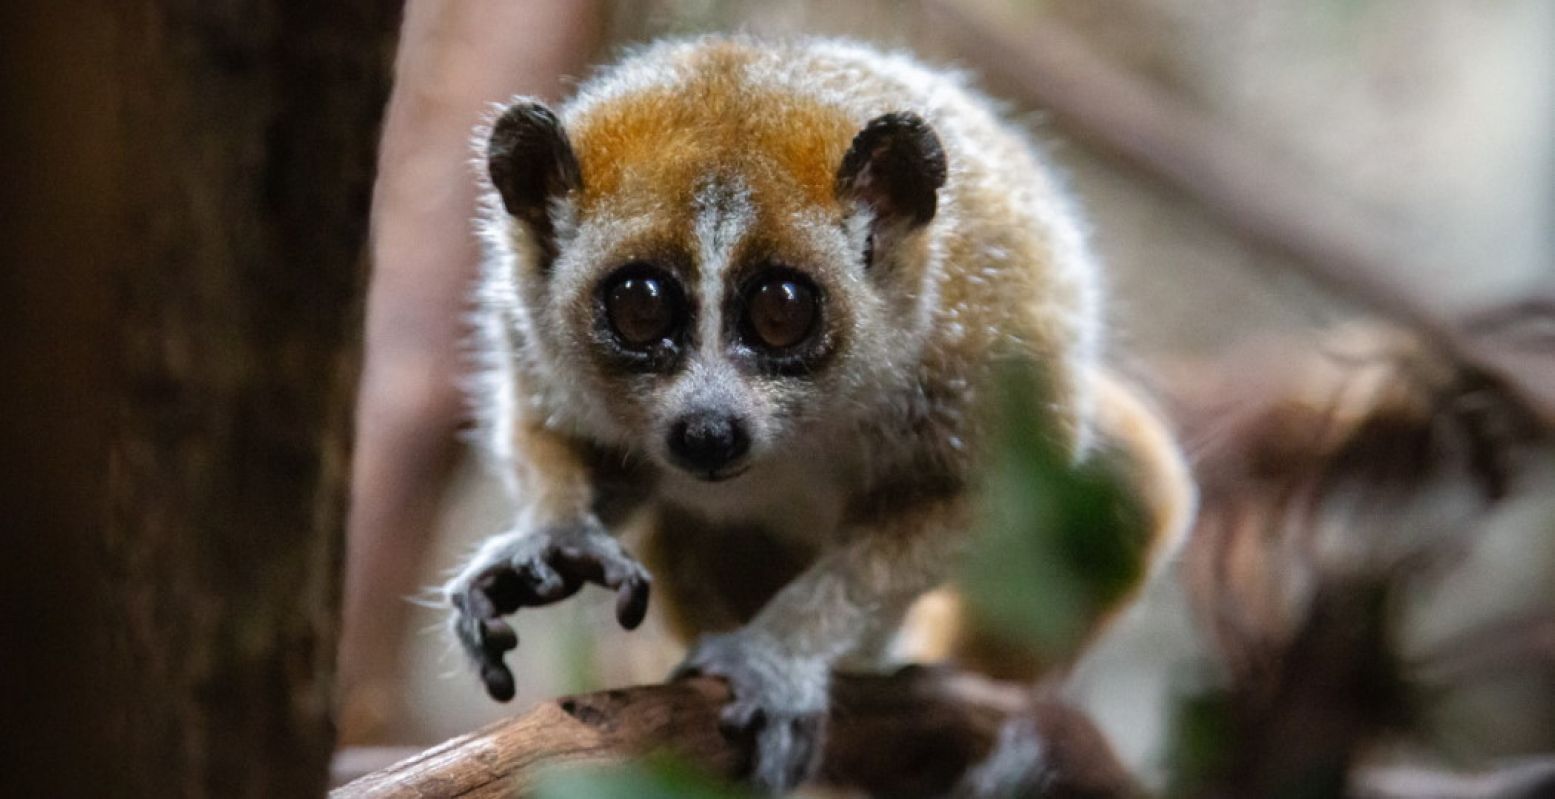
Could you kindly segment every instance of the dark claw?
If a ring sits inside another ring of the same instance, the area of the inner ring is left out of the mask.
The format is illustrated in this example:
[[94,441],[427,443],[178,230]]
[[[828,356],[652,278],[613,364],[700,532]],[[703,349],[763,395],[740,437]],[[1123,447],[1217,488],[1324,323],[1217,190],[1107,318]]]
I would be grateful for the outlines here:
[[797,786],[810,777],[810,773],[818,763],[823,741],[824,729],[823,716],[802,716],[791,720],[792,730],[789,738],[795,751],[790,760],[791,766],[786,778],[786,786]]
[[822,719],[818,716],[804,715],[766,722],[756,733],[755,760],[750,780],[760,792],[771,794],[784,794],[808,779],[815,767],[823,735]]
[[645,617],[649,599],[649,579],[635,563],[607,557],[573,547],[562,547],[555,550],[557,570],[572,580],[591,582],[617,591],[616,616],[622,627],[629,630],[638,627]]
[[726,705],[720,713],[719,728],[722,735],[727,739],[733,741],[747,740],[754,735],[764,726],[766,719],[763,709],[757,704],[734,701]]
[[509,668],[499,658],[494,661],[482,662],[480,669],[480,675],[489,695],[495,700],[505,702],[511,700],[516,692],[514,678]]
[[493,698],[503,701],[511,699],[516,691],[513,676],[502,661],[502,653],[517,647],[517,635],[509,625],[497,618],[497,611],[488,595],[477,587],[453,595],[453,602],[460,612],[456,625],[457,636],[464,649],[477,664],[483,684]]
[[738,744],[750,753],[748,778],[754,787],[766,794],[782,794],[803,783],[818,767],[826,730],[825,683],[827,677],[824,663],[786,659],[780,651],[758,649],[765,644],[738,631],[703,637],[671,677],[677,680],[704,674],[727,679],[733,696],[720,711],[717,727],[726,740]]
[[616,615],[623,628],[634,629],[644,620],[648,605],[650,580],[643,568],[602,535],[564,531],[559,533],[542,533],[539,540],[531,538],[503,554],[498,553],[465,584],[449,593],[457,612],[454,626],[459,642],[476,665],[488,693],[500,702],[510,700],[515,692],[513,675],[503,661],[503,654],[517,647],[518,635],[501,617],[522,608],[551,604],[571,596],[586,583],[596,583],[617,592]]
[[633,579],[623,583],[617,591],[616,604],[616,616],[620,625],[625,629],[630,630],[636,629],[645,618],[650,598],[650,582],[643,579]]
[[499,619],[492,618],[482,621],[482,630],[483,642],[487,650],[499,654],[516,648],[518,644],[518,638],[516,633],[510,625]]
[[546,560],[548,551],[521,564],[514,570],[505,570],[506,574],[511,575],[521,587],[513,608],[504,612],[512,612],[520,607],[545,605],[567,598],[581,588],[581,581],[570,579]]

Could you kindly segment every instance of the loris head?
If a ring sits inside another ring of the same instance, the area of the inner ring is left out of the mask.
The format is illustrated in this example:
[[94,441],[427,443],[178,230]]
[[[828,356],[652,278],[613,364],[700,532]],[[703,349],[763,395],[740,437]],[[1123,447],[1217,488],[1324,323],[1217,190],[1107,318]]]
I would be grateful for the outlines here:
[[488,173],[509,223],[503,233],[516,254],[512,276],[532,353],[585,434],[639,452],[705,480],[723,480],[823,429],[822,421],[857,412],[860,395],[901,377],[903,357],[916,336],[929,250],[921,234],[936,214],[936,195],[946,178],[946,160],[933,129],[911,112],[895,112],[861,122],[815,104],[714,83],[704,86],[641,92],[570,109],[566,125],[540,103],[521,100],[508,107],[492,127],[487,150]]

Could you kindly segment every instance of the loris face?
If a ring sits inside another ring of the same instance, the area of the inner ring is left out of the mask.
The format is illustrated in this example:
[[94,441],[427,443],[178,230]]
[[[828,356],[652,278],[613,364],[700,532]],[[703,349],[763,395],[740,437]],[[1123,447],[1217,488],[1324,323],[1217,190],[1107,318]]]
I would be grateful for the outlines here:
[[[514,248],[527,253],[514,276],[546,374],[572,396],[591,435],[707,481],[731,480],[762,459],[802,442],[826,420],[848,412],[853,397],[896,372],[903,312],[918,301],[921,270],[906,257],[909,234],[929,221],[945,168],[934,134],[916,116],[890,115],[864,129],[799,148],[830,163],[831,185],[816,187],[812,165],[794,163],[794,151],[775,152],[720,125],[702,124],[660,132],[653,147],[622,147],[622,134],[641,123],[627,116],[583,125],[573,139],[542,105],[521,102],[509,109],[494,126],[488,151],[491,178],[513,220]],[[788,135],[825,138],[826,127],[796,126]]]
[[680,204],[634,217],[619,198],[601,201],[579,219],[575,238],[561,243],[554,278],[541,300],[548,326],[564,331],[554,367],[578,380],[630,438],[623,443],[705,480],[727,480],[798,433],[839,389],[835,381],[857,367],[851,362],[867,348],[854,339],[868,335],[858,316],[875,317],[880,301],[862,276],[862,242],[851,242],[841,226],[818,217],[790,226],[760,225],[756,198],[738,177],[709,178],[681,193]]

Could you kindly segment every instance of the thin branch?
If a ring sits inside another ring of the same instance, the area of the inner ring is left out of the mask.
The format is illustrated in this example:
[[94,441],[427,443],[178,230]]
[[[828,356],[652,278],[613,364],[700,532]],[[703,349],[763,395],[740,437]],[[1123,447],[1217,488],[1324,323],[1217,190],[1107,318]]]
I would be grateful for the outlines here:
[[[1140,79],[1093,50],[1078,34],[1051,20],[1036,22],[999,3],[925,0],[930,18],[960,55],[1038,107],[1082,141],[1117,156],[1194,198],[1244,238],[1290,257],[1293,267],[1329,290],[1415,332],[1437,348],[1507,384],[1545,423],[1555,423],[1555,359],[1534,360],[1458,325],[1451,310],[1423,294],[1388,239],[1345,204],[1270,153]],[[1543,298],[1526,303],[1531,307],[1555,306],[1555,300]]]
[[1472,678],[1507,670],[1555,668],[1555,615],[1545,611],[1501,619],[1469,629],[1438,645],[1422,659],[1419,667],[1423,679],[1438,684],[1457,684]]

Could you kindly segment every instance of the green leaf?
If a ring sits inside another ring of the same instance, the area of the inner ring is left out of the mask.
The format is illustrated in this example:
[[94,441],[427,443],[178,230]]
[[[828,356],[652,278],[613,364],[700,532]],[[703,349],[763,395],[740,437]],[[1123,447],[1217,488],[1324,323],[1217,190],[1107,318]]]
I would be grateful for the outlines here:
[[751,794],[717,780],[675,758],[659,755],[634,763],[605,766],[572,766],[560,767],[543,776],[534,794],[537,799],[752,799]]
[[1120,467],[1105,450],[1077,465],[1057,441],[1050,418],[1041,412],[1047,393],[1036,369],[1013,362],[999,376],[1000,407],[992,428],[993,468],[985,477],[981,529],[959,580],[975,614],[999,633],[1035,647],[1044,655],[1060,655],[1074,651],[1101,615],[1140,583],[1151,536],[1143,509],[1126,490]]

